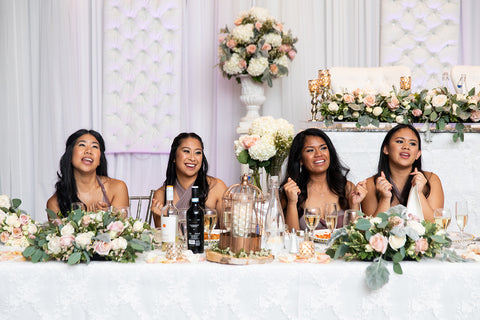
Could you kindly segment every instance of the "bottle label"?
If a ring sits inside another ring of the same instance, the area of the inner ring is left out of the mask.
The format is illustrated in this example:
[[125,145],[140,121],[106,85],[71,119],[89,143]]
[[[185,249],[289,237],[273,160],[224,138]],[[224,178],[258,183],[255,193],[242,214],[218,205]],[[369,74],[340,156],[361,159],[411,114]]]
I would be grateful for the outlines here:
[[204,253],[204,231],[203,216],[200,212],[189,217],[187,212],[187,227],[188,249],[195,253]]
[[161,218],[162,228],[162,241],[164,242],[173,243],[176,241],[177,219],[177,215],[172,215],[168,216],[164,216]]

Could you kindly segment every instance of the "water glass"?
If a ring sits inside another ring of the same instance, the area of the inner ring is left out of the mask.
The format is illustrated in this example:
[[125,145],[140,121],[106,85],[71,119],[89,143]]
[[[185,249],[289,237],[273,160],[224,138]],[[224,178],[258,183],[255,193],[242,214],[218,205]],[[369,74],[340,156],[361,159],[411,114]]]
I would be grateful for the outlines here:
[[446,233],[446,231],[451,221],[451,213],[449,209],[447,208],[438,208],[434,210],[434,217],[435,223],[439,226],[437,227],[443,228]]
[[347,209],[344,214],[343,221],[343,225],[344,227],[351,224],[351,223],[355,223],[358,218],[358,214],[357,210],[351,209]]
[[338,219],[338,215],[337,204],[335,203],[329,203],[325,205],[325,218],[328,230],[329,229],[332,233],[337,227]]
[[460,232],[460,240],[464,240],[464,236],[463,232],[468,220],[468,206],[466,201],[457,201],[455,204],[455,217],[458,228],[459,226]]

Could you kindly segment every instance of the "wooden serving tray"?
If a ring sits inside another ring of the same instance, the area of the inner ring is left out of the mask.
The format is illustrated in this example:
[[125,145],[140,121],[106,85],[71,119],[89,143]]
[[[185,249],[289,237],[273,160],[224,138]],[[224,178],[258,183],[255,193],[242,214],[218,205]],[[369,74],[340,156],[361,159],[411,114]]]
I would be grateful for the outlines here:
[[263,257],[258,257],[238,258],[227,255],[222,254],[211,250],[205,250],[207,261],[219,263],[223,264],[236,265],[262,264],[270,263],[274,260],[274,256],[270,254],[269,256]]

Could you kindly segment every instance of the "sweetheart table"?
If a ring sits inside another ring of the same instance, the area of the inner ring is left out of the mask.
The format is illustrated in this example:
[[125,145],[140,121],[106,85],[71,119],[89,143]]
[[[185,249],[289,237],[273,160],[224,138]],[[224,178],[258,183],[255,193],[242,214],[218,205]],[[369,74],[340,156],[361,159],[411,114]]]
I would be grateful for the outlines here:
[[365,270],[369,263],[334,261],[327,264],[285,263],[278,262],[262,265],[234,266],[206,262],[175,264],[149,264],[143,261],[132,264],[124,264],[109,262],[93,262],[88,265],[69,266],[63,263],[0,262],[1,284],[0,319],[232,319],[449,319],[476,319],[480,313],[480,263],[454,263],[426,259],[420,262],[407,261],[401,263],[404,275],[395,275],[389,262],[390,280],[383,288],[372,292],[365,286]]

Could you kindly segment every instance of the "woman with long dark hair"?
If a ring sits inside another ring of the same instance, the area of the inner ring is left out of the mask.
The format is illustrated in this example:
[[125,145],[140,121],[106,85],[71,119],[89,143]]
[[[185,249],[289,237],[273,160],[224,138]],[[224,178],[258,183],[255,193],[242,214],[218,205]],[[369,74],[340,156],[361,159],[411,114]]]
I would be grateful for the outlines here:
[[413,186],[417,186],[423,213],[424,219],[433,223],[433,213],[434,209],[443,207],[444,203],[444,195],[441,182],[438,176],[431,172],[426,172],[422,170],[421,151],[421,139],[419,133],[412,125],[406,124],[399,124],[390,130],[385,137],[381,146],[377,174],[367,179],[367,186],[368,194],[362,203],[362,207],[365,213],[369,215],[375,215],[381,212],[385,212],[392,206],[401,204],[406,206],[410,190]]
[[81,129],[70,135],[66,142],[66,149],[60,160],[60,172],[57,172],[58,180],[55,186],[56,191],[52,197],[47,201],[47,208],[64,215],[71,209],[71,204],[75,202],[82,202],[88,211],[106,210],[111,206],[120,207],[129,205],[128,192],[127,187],[123,181],[114,179],[108,177],[107,168],[107,161],[105,155],[105,144],[101,135],[97,132],[93,130]]
[[225,184],[222,180],[207,175],[208,169],[208,163],[204,153],[204,145],[202,139],[197,134],[184,132],[176,136],[172,143],[166,173],[166,179],[162,187],[155,191],[152,209],[155,225],[160,227],[161,213],[161,209],[165,203],[165,196],[166,186],[170,185],[174,186],[174,198],[173,202],[178,209],[186,209],[190,206],[191,194],[191,187],[194,185],[198,186],[199,192],[199,202],[201,206],[216,209],[220,218],[222,211],[222,197],[227,188]]
[[[327,203],[336,203],[338,208],[342,210],[351,209],[360,209],[360,203],[366,195],[365,180],[356,185],[346,179],[349,169],[342,164],[334,147],[328,136],[320,129],[311,128],[298,133],[293,140],[288,159],[286,179],[283,183],[282,204],[286,211],[286,224],[291,228],[304,230],[306,226],[303,210],[307,207],[319,207],[323,209]],[[339,219],[336,226],[340,228],[343,224],[343,220]],[[327,227],[320,224],[317,228]]]

